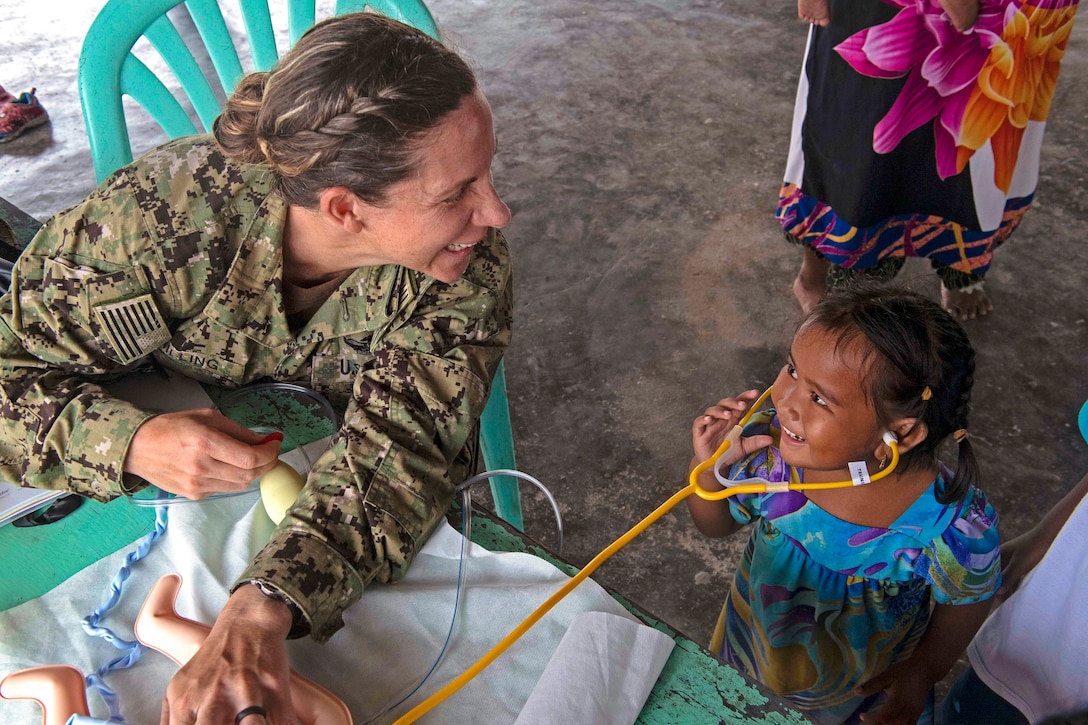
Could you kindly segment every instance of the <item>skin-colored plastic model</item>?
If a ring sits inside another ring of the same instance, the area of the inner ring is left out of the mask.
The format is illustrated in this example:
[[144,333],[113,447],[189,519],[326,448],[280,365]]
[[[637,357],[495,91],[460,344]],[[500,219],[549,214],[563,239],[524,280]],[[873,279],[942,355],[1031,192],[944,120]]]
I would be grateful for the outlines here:
[[[210,627],[178,615],[174,606],[181,584],[181,576],[169,573],[158,580],[147,597],[134,625],[135,636],[143,644],[164,654],[179,665],[184,665],[197,651],[210,631]],[[0,682],[0,698],[9,700],[24,699],[37,701],[44,710],[42,725],[64,725],[73,714],[89,716],[84,677],[77,668],[67,665],[46,665],[11,673]],[[352,717],[346,705],[332,693],[292,670],[291,675],[291,696],[300,725],[353,725]]]
[[44,710],[42,725],[64,725],[73,714],[89,716],[88,704],[86,698],[84,677],[78,669],[69,665],[46,665],[13,672],[0,681],[0,699],[13,700],[35,700]]
[[[176,574],[167,574],[160,578],[152,588],[137,618],[134,629],[137,639],[143,644],[164,654],[178,664],[183,665],[196,653],[210,631],[210,627],[178,615],[174,606],[181,584],[181,577]],[[346,705],[332,693],[292,670],[291,675],[291,696],[299,722],[303,725],[352,725],[352,717]]]

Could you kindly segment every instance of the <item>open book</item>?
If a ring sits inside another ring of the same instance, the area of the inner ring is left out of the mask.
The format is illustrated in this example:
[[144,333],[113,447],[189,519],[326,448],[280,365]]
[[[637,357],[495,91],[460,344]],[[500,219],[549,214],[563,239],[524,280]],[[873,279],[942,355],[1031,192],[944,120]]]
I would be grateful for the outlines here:
[[15,484],[6,482],[0,482],[0,526],[6,524],[43,507],[67,493],[66,491],[45,490],[21,487]]

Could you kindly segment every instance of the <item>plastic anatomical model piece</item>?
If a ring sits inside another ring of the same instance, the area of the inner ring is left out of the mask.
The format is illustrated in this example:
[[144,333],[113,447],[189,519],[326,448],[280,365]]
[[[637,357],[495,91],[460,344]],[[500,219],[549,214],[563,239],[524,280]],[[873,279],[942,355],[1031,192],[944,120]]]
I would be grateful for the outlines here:
[[13,672],[0,681],[0,699],[13,700],[33,700],[42,706],[44,713],[42,725],[65,725],[71,716],[75,714],[87,716],[89,712],[85,689],[86,685],[83,674],[76,668],[69,665],[46,665]]
[[[134,625],[135,636],[143,644],[164,654],[179,665],[184,665],[197,651],[210,631],[211,627],[179,616],[174,607],[181,584],[181,576],[169,573],[158,580],[147,597]],[[77,668],[67,665],[47,665],[13,672],[0,681],[0,698],[9,700],[24,699],[37,701],[44,710],[42,725],[65,725],[72,715],[89,716],[84,677]],[[332,693],[292,670],[290,683],[292,702],[301,725],[353,725],[352,717],[346,705]]]
[[[181,577],[176,574],[167,574],[158,580],[147,597],[135,623],[134,632],[141,643],[164,654],[180,665],[184,665],[197,651],[210,631],[209,626],[184,618],[177,614],[174,605],[181,583]],[[291,695],[298,720],[303,725],[352,725],[351,715],[345,704],[333,694],[310,680],[291,671]]]

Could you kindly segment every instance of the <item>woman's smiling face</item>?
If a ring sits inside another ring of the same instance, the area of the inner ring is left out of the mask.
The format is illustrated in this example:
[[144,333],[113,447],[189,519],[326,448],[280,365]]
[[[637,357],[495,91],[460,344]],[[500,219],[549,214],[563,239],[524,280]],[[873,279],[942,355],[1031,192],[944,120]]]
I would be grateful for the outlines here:
[[418,152],[421,160],[419,173],[390,187],[384,204],[377,206],[367,205],[363,223],[368,236],[368,253],[386,263],[398,264],[430,275],[444,282],[452,283],[465,272],[477,243],[484,237],[488,228],[504,226],[510,219],[509,209],[501,200],[492,183],[491,166],[496,147],[490,109],[479,92],[468,96],[425,137]]
[[871,352],[864,340],[839,346],[837,337],[818,327],[803,328],[794,339],[788,361],[774,383],[772,400],[782,426],[781,453],[787,464],[805,469],[805,480],[812,482],[849,479],[848,462],[865,461],[872,467],[876,462],[874,454],[880,443],[884,430],[863,387]]

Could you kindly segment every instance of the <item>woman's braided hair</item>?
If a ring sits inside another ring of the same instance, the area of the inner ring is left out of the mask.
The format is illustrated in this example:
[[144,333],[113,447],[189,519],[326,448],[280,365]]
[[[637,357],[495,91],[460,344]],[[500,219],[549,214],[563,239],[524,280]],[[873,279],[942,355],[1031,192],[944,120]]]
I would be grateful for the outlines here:
[[[863,385],[880,421],[888,424],[898,418],[911,416],[927,426],[928,434],[923,441],[904,455],[900,465],[907,467],[936,464],[938,447],[950,434],[967,428],[975,365],[975,353],[962,326],[936,303],[919,294],[904,289],[863,282],[848,286],[831,294],[817,305],[802,324],[802,328],[814,326],[835,336],[838,350],[867,340],[867,368],[864,372]],[[980,472],[969,438],[960,436],[955,476],[938,499],[943,503],[962,500],[971,485],[979,482]]]
[[272,171],[277,191],[289,203],[313,209],[322,190],[340,185],[370,204],[382,204],[389,186],[411,176],[419,168],[419,140],[478,87],[474,73],[456,53],[417,29],[373,13],[364,12],[330,18],[312,27],[270,72],[255,72],[242,79],[214,125],[214,137],[227,155],[243,163],[264,164]]

